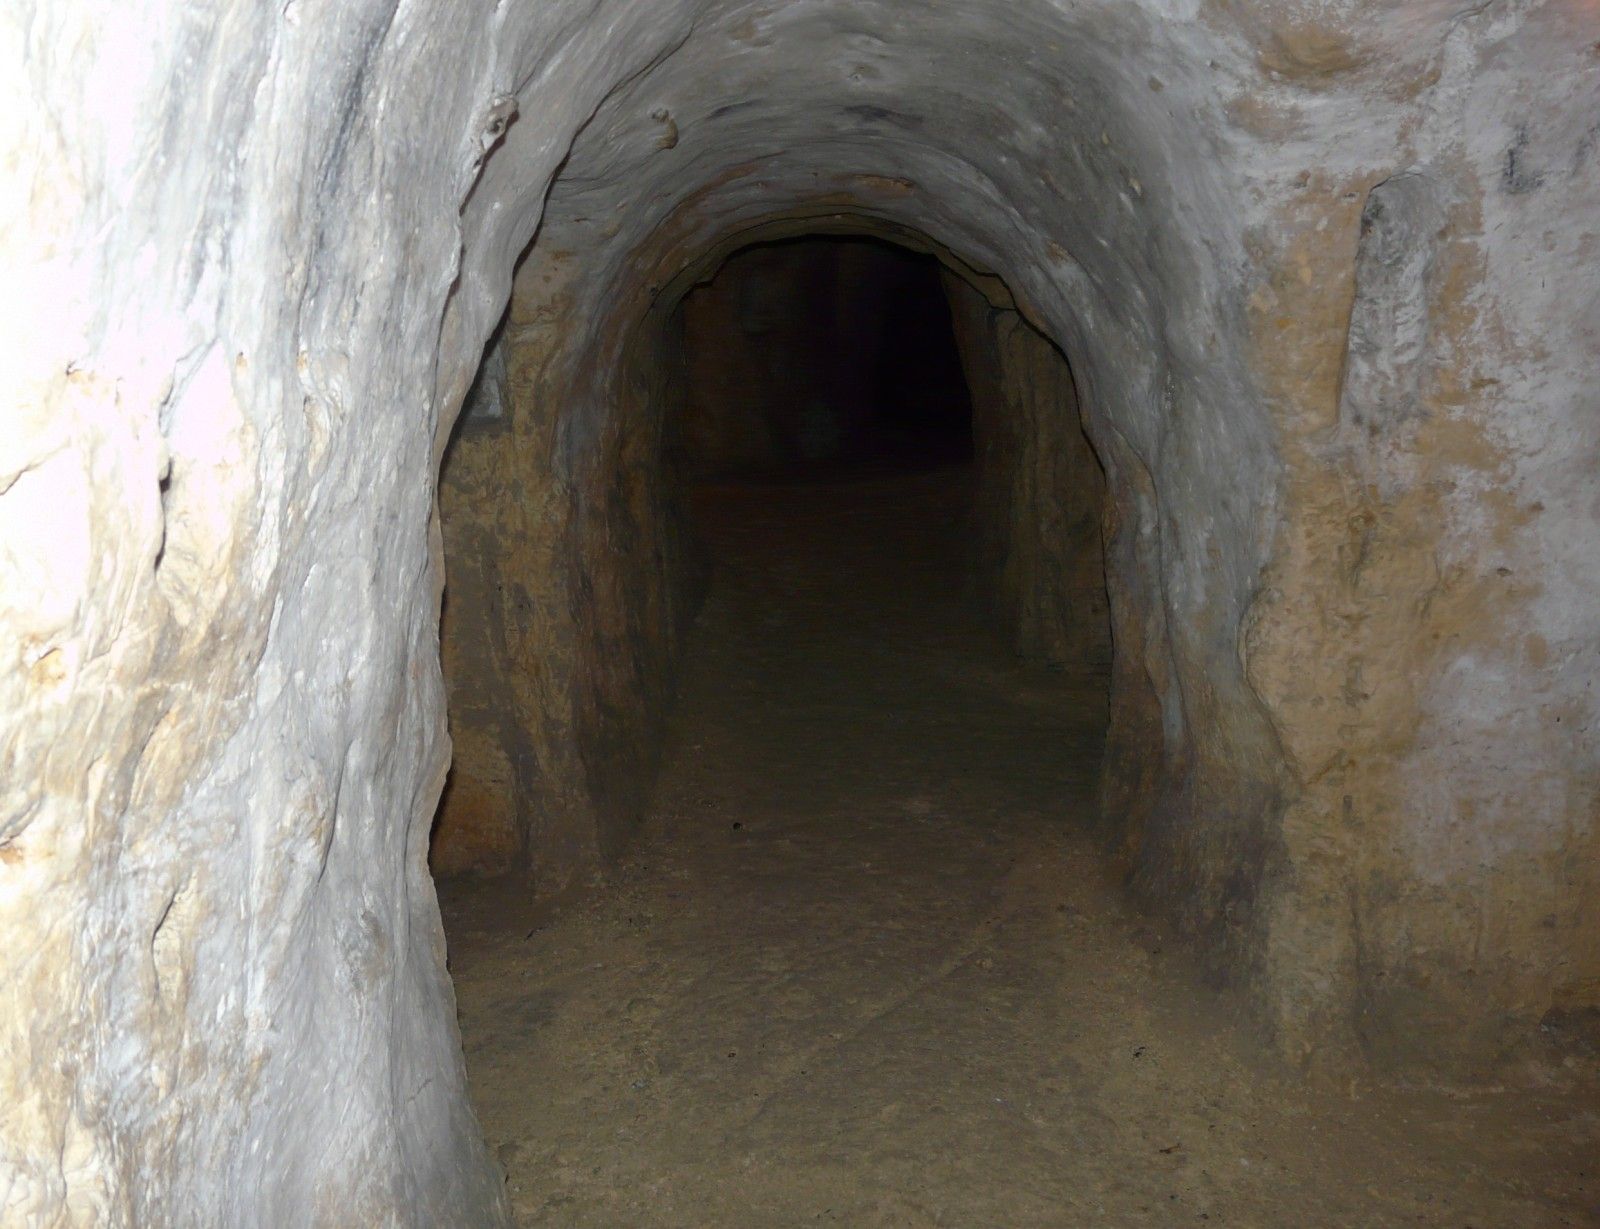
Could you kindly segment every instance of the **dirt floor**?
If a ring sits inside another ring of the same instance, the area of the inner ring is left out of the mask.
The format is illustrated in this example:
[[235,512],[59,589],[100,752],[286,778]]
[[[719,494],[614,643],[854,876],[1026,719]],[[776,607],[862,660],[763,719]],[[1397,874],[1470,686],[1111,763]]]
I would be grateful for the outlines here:
[[473,1097],[490,1145],[503,1163],[521,1226],[1386,1226],[1523,1227],[1600,1225],[1600,1105],[1582,1071],[1528,1067],[1496,1087],[1355,1084],[1342,1091],[1309,1087],[1264,1054],[1227,996],[1201,988],[1183,948],[1129,906],[1087,837],[1105,705],[1104,681],[1020,664],[961,593],[957,482],[949,473],[804,485],[725,487],[702,495],[717,571],[690,649],[654,809],[627,863],[567,903],[530,910],[493,885],[447,884],[442,893]]

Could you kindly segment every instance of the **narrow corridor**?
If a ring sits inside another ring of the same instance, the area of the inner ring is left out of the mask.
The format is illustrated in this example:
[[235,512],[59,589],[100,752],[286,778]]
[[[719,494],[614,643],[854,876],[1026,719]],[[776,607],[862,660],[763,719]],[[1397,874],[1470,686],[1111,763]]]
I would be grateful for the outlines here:
[[692,637],[653,811],[622,867],[538,911],[468,880],[444,886],[443,901],[473,1097],[490,1145],[504,1165],[520,1225],[621,1226],[1542,1225],[1595,1224],[1597,1124],[1579,1102],[1447,1089],[1316,1092],[1270,1064],[1219,993],[1197,986],[1180,945],[1130,909],[1093,845],[1094,779],[1106,705],[1103,679],[1021,664],[962,593],[962,469],[793,484],[726,485],[701,491],[695,511],[715,557],[715,580]]

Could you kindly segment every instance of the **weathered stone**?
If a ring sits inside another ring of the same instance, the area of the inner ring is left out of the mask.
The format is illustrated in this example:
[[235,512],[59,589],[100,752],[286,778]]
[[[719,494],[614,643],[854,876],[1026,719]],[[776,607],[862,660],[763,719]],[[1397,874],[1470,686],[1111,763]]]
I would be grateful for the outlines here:
[[[1519,7],[1282,0],[743,4],[728,0],[228,6],[149,0],[116,10],[25,2],[0,19],[0,264],[7,272],[0,366],[11,414],[0,440],[0,648],[0,1217],[9,1225],[479,1225],[504,1220],[503,1198],[466,1104],[426,842],[449,756],[438,648],[442,546],[450,552],[456,627],[472,626],[507,692],[457,706],[470,767],[451,789],[505,856],[579,867],[618,847],[643,782],[693,584],[657,449],[673,391],[667,309],[734,246],[785,230],[921,235],[1013,301],[1067,358],[1106,486],[1105,561],[1115,647],[1106,824],[1145,897],[1183,922],[1293,1056],[1479,1058],[1516,1047],[1547,1011],[1582,1014],[1600,1002],[1600,793],[1594,266],[1600,247],[1595,10],[1582,0]],[[441,498],[473,507],[442,539],[433,499],[441,454],[528,244],[507,421],[462,430]]]
[[1060,666],[1098,668],[1110,663],[1112,649],[1102,536],[1105,499],[1104,473],[1082,429],[1076,390],[1065,358],[1013,308],[994,308],[976,289],[952,277],[948,282],[962,357],[975,406],[977,562],[1004,624],[1013,631],[1019,652]]

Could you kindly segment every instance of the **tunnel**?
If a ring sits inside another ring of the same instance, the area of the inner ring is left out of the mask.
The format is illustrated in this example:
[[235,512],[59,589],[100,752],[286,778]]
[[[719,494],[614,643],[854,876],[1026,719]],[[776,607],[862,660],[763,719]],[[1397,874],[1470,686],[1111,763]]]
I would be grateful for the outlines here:
[[1293,0],[1024,0],[1011,4],[637,0],[239,6],[147,0],[115,12],[27,0],[1,20],[0,375],[12,412],[0,440],[0,924],[0,1223],[24,1225],[995,1224],[1579,1224],[1592,1217],[1600,1006],[1600,691],[1596,252],[1600,15],[1589,0],[1482,6]]
[[[522,374],[543,361],[520,322],[545,310],[516,296],[476,378],[445,460],[440,501],[448,577],[442,640],[456,754],[430,847],[436,874],[494,873],[510,862],[524,867],[536,895],[551,895],[622,849],[646,802],[682,640],[703,588],[707,534],[689,522],[694,486],[721,478],[814,480],[942,467],[951,470],[952,591],[977,591],[995,629],[1024,659],[1103,674],[1112,657],[1102,528],[1106,488],[1102,468],[1085,433],[1067,359],[1022,316],[1002,284],[920,238],[845,215],[802,223],[831,229],[765,242],[793,226],[759,227],[736,249],[687,270],[662,294],[628,347],[620,412],[649,417],[625,425],[603,506],[573,507],[569,514],[607,548],[553,551],[549,522],[514,537],[504,533],[505,508],[524,502],[529,475],[554,467],[548,454],[516,451],[534,440],[515,408],[540,401]],[[570,618],[571,660],[554,663],[542,642],[537,663],[517,654],[532,609]],[[577,559],[581,580],[546,562]],[[539,423],[546,446],[559,439],[559,424]],[[559,694],[548,685],[555,669],[566,671]]]

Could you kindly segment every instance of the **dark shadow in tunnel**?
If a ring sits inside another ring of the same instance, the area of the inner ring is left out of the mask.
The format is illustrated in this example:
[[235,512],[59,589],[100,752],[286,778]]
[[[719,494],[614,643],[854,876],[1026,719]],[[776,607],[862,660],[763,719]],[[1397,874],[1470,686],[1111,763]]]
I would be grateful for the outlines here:
[[[934,255],[873,236],[812,235],[757,243],[736,250],[683,296],[668,332],[679,347],[680,380],[665,421],[666,466],[687,489],[713,482],[817,482],[946,469],[951,480],[960,572],[949,585],[975,598],[1020,657],[1055,667],[1099,671],[1108,667],[1112,649],[1103,534],[1105,472],[1083,429],[1077,385],[1065,354],[1023,316],[1008,294],[986,287]],[[695,556],[707,564],[704,533]]]
[[1108,718],[1109,627],[1101,530],[1105,475],[1082,428],[1076,384],[1064,353],[1025,319],[1004,287],[978,284],[936,256],[874,238],[808,235],[738,248],[682,297],[655,353],[678,374],[664,402],[666,465],[679,484],[673,500],[699,566],[693,644],[670,726],[704,731],[686,755],[683,736],[666,739],[662,785],[718,756],[728,757],[723,792],[747,791],[751,828],[809,832],[835,811],[877,811],[886,795],[910,790],[915,808],[984,815],[996,830],[1012,831],[1028,817],[1087,813]]
[[962,463],[972,459],[972,408],[937,259],[868,237],[811,237],[758,244],[736,253],[685,297],[681,309],[686,394],[668,443],[690,480],[727,477],[814,478]]
[[[720,574],[724,599],[770,590],[777,607],[747,606],[754,618],[803,619],[791,646],[824,654],[783,676],[831,678],[876,689],[875,711],[936,711],[948,696],[933,676],[1001,677],[973,660],[1056,667],[1089,679],[1056,715],[1103,729],[1110,639],[1103,544],[1104,474],[1082,427],[1076,386],[1065,355],[1025,318],[1002,282],[944,251],[849,233],[752,243],[685,272],[649,306],[611,368],[580,388],[552,376],[543,304],[515,297],[464,408],[440,477],[441,531],[450,571],[440,633],[455,756],[429,847],[435,875],[511,873],[551,899],[620,855],[647,814],[692,629]],[[904,678],[880,672],[885,645],[928,647]],[[924,667],[934,672],[908,705],[890,702]],[[1038,682],[1018,675],[1001,690],[1032,695]],[[909,756],[937,747],[933,737],[903,743]]]

